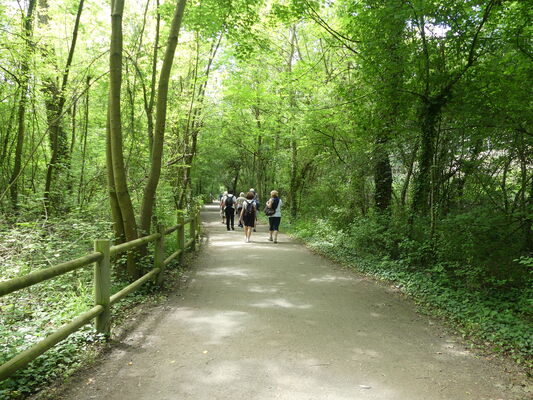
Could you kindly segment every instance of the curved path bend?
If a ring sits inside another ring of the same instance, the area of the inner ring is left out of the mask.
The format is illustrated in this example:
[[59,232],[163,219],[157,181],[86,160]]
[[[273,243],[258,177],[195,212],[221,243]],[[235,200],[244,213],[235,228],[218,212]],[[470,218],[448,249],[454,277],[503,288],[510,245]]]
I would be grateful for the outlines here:
[[470,353],[456,337],[447,335],[439,325],[415,313],[413,305],[394,292],[352,272],[343,270],[284,235],[280,235],[280,243],[267,242],[266,226],[259,226],[250,244],[244,243],[242,231],[228,232],[220,222],[216,208],[210,205],[203,213],[203,225],[208,237],[197,259],[187,287],[153,310],[92,369],[73,379],[61,398],[75,400],[174,400],[189,399],[268,400],[275,399],[298,400],[482,400],[519,399],[509,389],[509,376],[497,366]]

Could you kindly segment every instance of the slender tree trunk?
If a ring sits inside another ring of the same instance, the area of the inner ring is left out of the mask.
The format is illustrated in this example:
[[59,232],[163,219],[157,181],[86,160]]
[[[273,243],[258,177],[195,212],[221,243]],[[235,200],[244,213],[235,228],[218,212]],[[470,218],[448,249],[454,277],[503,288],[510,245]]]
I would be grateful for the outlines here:
[[417,214],[425,216],[429,216],[432,188],[432,172],[435,153],[435,141],[438,121],[442,109],[443,103],[437,102],[430,101],[424,103],[422,109],[420,117],[421,133],[421,142],[419,162],[419,170],[415,179],[415,183],[413,199],[413,211]]
[[[89,111],[90,89],[90,83],[91,77],[87,75],[86,84],[86,94],[84,108],[84,119],[83,134],[82,155],[80,176],[77,202],[80,209],[84,208],[83,207],[84,197],[85,192],[84,185],[84,179],[86,158],[87,142],[88,131],[89,123]],[[107,149],[109,140],[109,128],[106,123],[106,153]]]
[[9,159],[12,153],[10,149],[11,138],[11,134],[13,127],[13,123],[16,119],[18,122],[18,113],[20,98],[18,90],[14,92],[12,108],[11,106],[10,110],[10,114],[9,119],[7,125],[3,128],[4,134],[2,140],[0,155],[1,166],[4,172],[1,176],[6,176],[10,174],[8,171],[10,170]]
[[[124,0],[112,0],[110,60],[109,124],[110,148],[108,156],[108,165],[111,164],[116,198],[120,212],[123,232],[127,241],[135,240],[138,236],[135,218],[132,204],[127,185],[127,177],[123,155],[122,132],[121,107],[122,63],[122,51],[123,47],[122,26],[122,18],[124,6]],[[128,273],[132,278],[136,278],[139,274],[139,270],[130,259],[128,265]],[[115,220],[115,224],[120,224],[120,220]],[[110,201],[114,200],[112,195]]]
[[186,204],[190,204],[192,197],[191,173],[193,161],[196,154],[197,144],[197,137],[201,128],[200,123],[200,117],[202,112],[203,102],[212,64],[221,42],[223,34],[221,32],[218,38],[212,45],[210,52],[210,56],[206,68],[204,76],[204,82],[200,85],[196,95],[196,85],[198,78],[198,65],[200,54],[200,45],[198,36],[197,38],[197,51],[196,64],[194,68],[194,79],[191,99],[187,123],[185,128],[184,143],[184,164],[182,176],[181,187],[178,204],[178,208],[184,208]]
[[[298,205],[297,203],[299,186],[298,185],[298,146],[294,131],[294,118],[293,118],[295,103],[295,95],[294,90],[291,85],[289,96],[289,104],[291,116],[290,121],[291,138],[290,139],[291,161],[291,169],[289,187],[290,185],[289,193],[290,215],[292,219],[296,218],[298,211]],[[292,75],[292,64],[295,51],[296,28],[294,25],[291,29],[291,36],[290,49],[288,63],[288,71],[290,80]]]
[[389,209],[392,197],[392,185],[393,179],[387,144],[388,146],[389,138],[386,134],[378,137],[375,144],[374,155],[374,172],[375,194],[374,199],[376,208],[382,212],[387,212]]
[[159,182],[162,161],[165,130],[169,80],[175,53],[178,41],[178,37],[186,3],[186,0],[178,0],[175,11],[170,31],[158,85],[156,116],[156,120],[151,158],[151,165],[148,180],[145,187],[141,209],[140,227],[142,232],[148,234],[150,231],[151,222],[157,187]]
[[290,142],[291,156],[290,188],[289,198],[290,200],[290,215],[292,219],[296,218],[298,211],[298,207],[297,203],[298,193],[297,177],[298,173],[298,150],[297,143],[295,138],[291,138]]
[[160,27],[160,22],[161,16],[159,12],[159,0],[157,0],[156,3],[157,12],[156,17],[156,30],[155,34],[153,52],[151,77],[150,86],[150,94],[149,101],[147,102],[145,111],[147,116],[147,131],[149,146],[150,155],[151,155],[153,148],[154,125],[153,120],[153,114],[155,95],[155,89],[157,73],[157,61],[159,45]]
[[260,116],[261,116],[260,107],[260,100],[257,96],[256,104],[253,108],[255,118],[256,122],[256,126],[258,131],[257,144],[257,166],[254,170],[256,177],[257,187],[257,191],[260,197],[264,199],[267,197],[266,190],[266,162],[263,147],[263,141],[262,128]]
[[401,208],[405,207],[407,195],[412,175],[414,170],[414,166],[416,158],[417,152],[417,151],[416,147],[413,151],[408,163],[407,168],[407,172],[405,180],[402,187],[400,201],[400,205],[403,207]]
[[[73,33],[66,64],[63,73],[61,84],[59,88],[54,80],[48,78],[45,89],[48,98],[46,100],[47,116],[50,133],[52,154],[47,169],[44,196],[45,211],[48,216],[51,211],[51,192],[55,175],[55,169],[59,169],[58,173],[66,174],[70,167],[68,144],[65,131],[62,126],[62,120],[64,108],[66,101],[65,94],[68,82],[69,74],[75,50],[81,17],[85,0],[80,0],[78,7]],[[60,205],[62,196],[54,196],[54,202],[56,207]]]
[[[398,123],[399,115],[399,96],[403,83],[403,73],[402,66],[404,62],[401,55],[400,46],[403,40],[405,25],[405,14],[403,10],[404,5],[397,0],[386,0],[376,3],[374,10],[375,16],[371,21],[370,29],[376,40],[366,45],[371,56],[368,60],[363,58],[363,63],[367,63],[369,68],[375,70],[375,59],[381,59],[380,68],[374,85],[377,90],[377,96],[376,111],[378,116],[377,127],[374,142],[374,204],[376,209],[381,213],[389,214],[393,191],[392,190],[393,177],[389,154],[392,139],[394,138]],[[391,20],[391,15],[395,16]]]
[[533,209],[533,175],[531,172],[531,147],[525,139],[526,134],[525,130],[518,130],[517,132],[519,149],[518,147],[518,155],[520,162],[520,182],[521,186],[519,199],[520,199],[519,207],[521,218],[522,230],[524,233],[524,244],[523,248],[525,253],[530,254],[533,250],[533,236],[532,232],[533,220],[531,213]]
[[237,186],[240,173],[240,166],[238,166],[235,172],[235,176],[234,177],[232,187],[233,193],[236,194],[237,197],[239,197],[237,191]]
[[113,228],[115,236],[115,243],[123,243],[126,237],[124,229],[124,223],[116,191],[112,160],[110,126],[109,111],[106,126],[106,165],[108,189],[111,212],[113,219]]
[[35,8],[36,0],[30,0],[24,24],[24,35],[26,50],[23,52],[24,56],[21,66],[21,76],[20,87],[21,91],[17,115],[18,128],[14,164],[12,174],[9,181],[12,206],[14,210],[18,210],[18,188],[17,181],[21,172],[22,160],[22,156],[25,134],[25,118],[29,79],[28,74],[29,69],[27,56],[29,56],[31,44],[30,43],[33,33],[33,12]]

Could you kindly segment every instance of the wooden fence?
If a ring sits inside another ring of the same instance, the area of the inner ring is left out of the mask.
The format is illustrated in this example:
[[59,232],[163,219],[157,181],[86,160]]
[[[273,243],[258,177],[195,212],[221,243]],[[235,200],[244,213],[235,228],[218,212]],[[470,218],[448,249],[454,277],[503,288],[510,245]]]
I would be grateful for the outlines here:
[[[0,366],[0,381],[6,379],[38,357],[52,347],[94,319],[96,331],[106,335],[110,335],[110,312],[111,306],[148,281],[153,280],[160,286],[163,282],[164,267],[177,257],[183,262],[184,252],[190,248],[194,251],[200,231],[200,215],[197,211],[193,216],[186,219],[181,217],[178,224],[166,230],[163,225],[159,224],[156,233],[111,247],[111,240],[94,240],[94,252],[79,258],[0,283],[0,297],[19,290],[53,278],[94,263],[94,294],[95,298],[94,307],[64,325],[56,331]],[[143,276],[114,294],[110,295],[111,281],[111,258],[121,253],[146,245],[151,242],[155,242],[154,249],[153,268]],[[177,251],[165,258],[165,237],[177,230]],[[189,234],[189,240],[185,243],[185,227],[188,223],[190,227]]]

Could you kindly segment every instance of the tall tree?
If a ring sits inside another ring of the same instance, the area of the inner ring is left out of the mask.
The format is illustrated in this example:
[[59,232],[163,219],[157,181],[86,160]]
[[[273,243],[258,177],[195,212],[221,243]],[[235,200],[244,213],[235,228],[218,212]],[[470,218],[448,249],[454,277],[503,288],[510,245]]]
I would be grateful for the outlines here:
[[397,135],[400,107],[400,102],[403,86],[403,62],[401,48],[404,39],[405,15],[403,2],[398,0],[389,0],[385,1],[369,1],[368,8],[372,13],[368,24],[362,26],[367,28],[366,35],[374,39],[366,41],[362,40],[363,64],[372,63],[366,67],[374,68],[374,75],[371,79],[372,85],[376,90],[376,120],[373,159],[374,157],[374,199],[375,207],[382,212],[390,212],[393,189],[392,187],[393,177],[390,156],[390,150],[392,139]]
[[[46,214],[50,213],[52,187],[56,173],[64,178],[67,176],[70,164],[68,139],[62,123],[67,98],[66,93],[72,62],[76,46],[81,17],[85,0],[80,0],[78,7],[66,64],[63,70],[61,83],[59,87],[53,78],[47,78],[44,86],[46,106],[51,148],[51,157],[47,167],[44,195],[44,203]],[[59,207],[62,196],[54,196],[55,207]]]
[[178,0],[175,10],[170,30],[165,54],[158,83],[156,114],[156,119],[151,156],[151,160],[149,176],[144,190],[144,194],[141,208],[140,227],[143,233],[149,233],[155,200],[156,191],[159,181],[161,169],[166,122],[168,93],[170,74],[178,41],[178,37],[186,3],[186,0]]
[[12,173],[9,181],[12,205],[13,209],[18,210],[18,196],[19,190],[17,182],[21,173],[22,157],[25,136],[26,124],[26,111],[29,80],[29,58],[32,51],[33,44],[31,43],[33,32],[33,13],[35,8],[36,0],[30,0],[24,22],[24,29],[23,33],[24,41],[24,50],[22,53],[23,57],[21,61],[20,86],[20,98],[18,103],[17,120],[18,125],[16,146],[14,162]]
[[[107,156],[108,174],[111,208],[113,212],[114,221],[116,232],[123,233],[127,241],[133,240],[138,237],[136,221],[132,203],[127,184],[127,175],[124,163],[122,136],[121,100],[123,35],[122,30],[122,22],[124,6],[124,0],[111,0],[111,37],[109,65],[109,89],[108,134],[109,140]],[[128,272],[133,279],[139,275],[139,270],[129,257],[128,264]]]
[[[428,37],[428,27],[424,7],[417,8],[412,5],[418,32],[422,41],[421,50],[422,67],[421,80],[424,84],[422,93],[417,94],[420,101],[419,121],[420,133],[419,169],[414,181],[413,212],[423,215],[427,215],[437,201],[434,197],[436,167],[434,163],[435,153],[435,142],[439,123],[444,109],[452,97],[454,88],[464,77],[471,67],[475,65],[483,50],[482,42],[480,36],[483,28],[489,19],[497,4],[497,0],[489,0],[483,8],[472,8],[467,5],[463,4],[460,11],[466,31],[460,39],[459,49],[465,48],[467,49],[457,56],[463,65],[450,71],[444,71],[433,64],[436,57],[431,54],[432,49],[440,54],[444,51],[442,47],[431,47]],[[437,57],[437,63],[445,63],[445,59]],[[477,21],[477,24],[472,24],[472,20]]]

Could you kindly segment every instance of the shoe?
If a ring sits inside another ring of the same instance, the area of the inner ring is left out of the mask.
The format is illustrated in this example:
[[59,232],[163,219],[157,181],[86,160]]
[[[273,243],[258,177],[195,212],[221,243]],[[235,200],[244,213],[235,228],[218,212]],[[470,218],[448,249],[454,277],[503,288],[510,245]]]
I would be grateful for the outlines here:
[[278,243],[278,241],[276,240],[274,240],[274,243]]
[[273,241],[273,238],[271,237],[268,238],[269,241]]
[[227,228],[227,231],[230,231],[230,228]]
[[256,230],[257,229],[253,228],[253,232],[256,232]]
[[231,230],[235,230],[234,226],[233,228],[232,226]]

